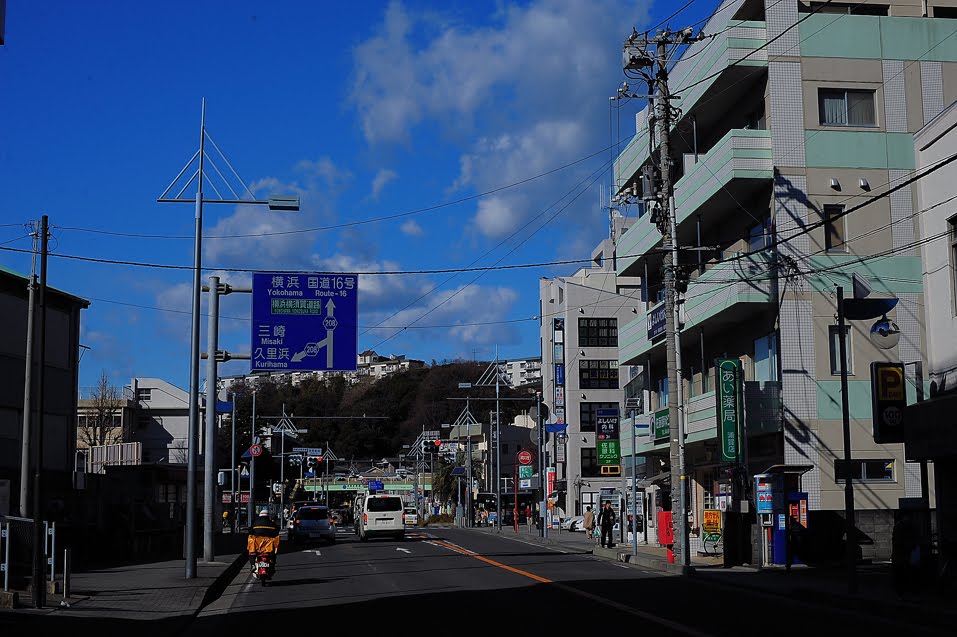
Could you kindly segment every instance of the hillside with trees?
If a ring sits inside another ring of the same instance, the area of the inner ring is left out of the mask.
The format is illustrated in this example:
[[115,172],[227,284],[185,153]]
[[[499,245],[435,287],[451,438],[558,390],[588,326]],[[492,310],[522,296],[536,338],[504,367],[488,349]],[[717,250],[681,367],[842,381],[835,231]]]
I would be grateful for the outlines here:
[[[423,430],[441,430],[440,424],[454,422],[466,407],[465,397],[472,399],[468,407],[478,421],[488,423],[495,406],[495,398],[495,386],[459,389],[459,383],[475,383],[489,367],[490,362],[453,362],[399,372],[378,380],[364,378],[354,385],[341,376],[323,380],[309,379],[294,385],[290,379],[278,376],[260,379],[255,386],[245,383],[233,386],[236,396],[237,454],[248,448],[251,440],[253,389],[256,389],[256,425],[259,430],[277,423],[283,412],[291,416],[297,428],[309,430],[299,436],[295,446],[330,448],[340,460],[335,468],[348,469],[352,461],[361,467],[384,458],[394,461],[403,451],[403,445],[410,445]],[[509,422],[529,406],[523,402],[503,400],[500,404],[502,423]],[[229,458],[232,428],[224,428],[219,435],[220,457]],[[499,398],[519,397],[528,398],[532,388],[513,389],[503,384],[499,388]]]

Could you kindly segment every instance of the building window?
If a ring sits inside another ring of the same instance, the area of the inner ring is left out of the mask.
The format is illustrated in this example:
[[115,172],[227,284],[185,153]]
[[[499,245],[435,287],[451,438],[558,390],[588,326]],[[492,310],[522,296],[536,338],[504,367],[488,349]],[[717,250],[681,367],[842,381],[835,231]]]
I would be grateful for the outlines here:
[[662,409],[668,406],[669,392],[668,381],[668,377],[664,376],[657,380],[657,401],[658,409]]
[[703,509],[718,509],[716,495],[719,488],[720,472],[718,468],[714,467],[700,472],[699,478],[699,482],[702,486],[702,503]]
[[586,448],[584,447],[580,449],[581,469],[581,474],[582,478],[600,477],[600,468],[597,461],[597,453],[596,448]]
[[580,431],[585,432],[596,432],[596,411],[599,409],[618,409],[620,404],[611,402],[582,402],[580,405]]
[[613,318],[580,318],[578,321],[578,335],[580,347],[618,347],[617,319]]
[[957,8],[951,7],[933,7],[933,18],[945,18],[952,19],[957,18]]
[[[830,370],[832,375],[841,375],[840,360],[840,348],[839,327],[832,324],[829,328]],[[846,366],[847,374],[853,375],[853,367],[852,344],[850,326],[845,325],[844,331],[845,335],[846,361]]]
[[136,396],[138,401],[147,401],[151,400],[151,388],[138,388]]
[[[894,460],[888,459],[879,459],[877,460],[851,460],[850,463],[852,479],[870,482],[894,482]],[[843,459],[838,459],[834,461],[835,482],[846,481],[849,473],[846,469],[847,465]]]
[[829,205],[824,205],[823,210],[825,237],[825,248],[827,252],[847,252],[846,239],[846,215],[844,215],[844,206],[840,205]]
[[950,262],[951,292],[952,300],[951,298],[952,311],[957,315],[957,216],[948,220],[948,226],[950,237]]
[[754,355],[752,361],[752,374],[753,380],[760,381],[778,381],[777,362],[777,342],[775,332],[754,340]]
[[770,232],[770,219],[765,219],[763,222],[751,228],[749,235],[749,252],[756,252],[767,248],[770,244],[771,239]]
[[[810,2],[809,10],[816,13],[829,14],[860,15],[885,16],[889,16],[889,5],[885,4],[872,5],[865,2],[830,3],[821,1],[821,2]],[[803,12],[803,6],[799,3],[799,10]]]
[[876,127],[875,105],[875,92],[871,90],[855,90],[827,88],[820,88],[818,92],[820,125],[828,126]]
[[617,360],[579,360],[579,388],[584,389],[619,389],[619,369]]

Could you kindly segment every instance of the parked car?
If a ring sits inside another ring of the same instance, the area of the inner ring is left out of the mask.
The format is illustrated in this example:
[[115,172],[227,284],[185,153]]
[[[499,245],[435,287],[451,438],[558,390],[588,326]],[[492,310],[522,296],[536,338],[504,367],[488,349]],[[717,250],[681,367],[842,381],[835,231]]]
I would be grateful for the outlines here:
[[405,525],[413,527],[417,526],[418,520],[418,514],[414,506],[406,506],[404,509],[404,517]]
[[561,530],[570,531],[577,531],[584,532],[584,516],[571,516],[564,518],[560,525]]
[[323,505],[310,506],[300,506],[293,515],[292,524],[288,531],[288,538],[296,544],[302,544],[312,541],[322,541],[332,545],[336,540],[337,528],[333,520],[328,507]]

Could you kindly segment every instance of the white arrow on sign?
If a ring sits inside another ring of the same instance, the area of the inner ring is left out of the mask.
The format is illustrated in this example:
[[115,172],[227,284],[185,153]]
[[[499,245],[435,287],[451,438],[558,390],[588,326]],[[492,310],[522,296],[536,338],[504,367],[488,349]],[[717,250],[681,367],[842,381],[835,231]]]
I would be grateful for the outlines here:
[[337,327],[337,321],[334,316],[335,304],[331,298],[330,298],[326,305],[326,316],[323,321],[323,325],[326,329],[326,337],[320,341],[307,343],[303,350],[293,355],[292,362],[298,362],[307,357],[312,357],[318,355],[319,350],[326,347],[327,368],[332,369],[334,362],[333,345],[334,341],[333,337],[335,328]]

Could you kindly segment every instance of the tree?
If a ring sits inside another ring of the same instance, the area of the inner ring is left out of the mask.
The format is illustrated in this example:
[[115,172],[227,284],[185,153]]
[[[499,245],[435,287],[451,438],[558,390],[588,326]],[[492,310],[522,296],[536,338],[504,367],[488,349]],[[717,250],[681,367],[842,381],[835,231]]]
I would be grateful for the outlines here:
[[78,441],[89,447],[116,444],[124,441],[124,429],[121,423],[117,423],[116,416],[120,415],[121,409],[121,390],[110,384],[105,369],[101,375],[98,384],[93,390],[86,412],[78,425]]

